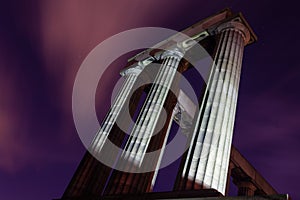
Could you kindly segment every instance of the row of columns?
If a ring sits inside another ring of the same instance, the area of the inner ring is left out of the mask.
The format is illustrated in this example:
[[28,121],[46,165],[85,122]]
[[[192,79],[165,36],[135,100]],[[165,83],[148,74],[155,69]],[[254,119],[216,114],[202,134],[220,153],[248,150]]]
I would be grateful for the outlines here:
[[[215,61],[200,111],[196,117],[196,122],[192,133],[187,135],[191,136],[189,145],[190,147],[183,160],[183,167],[179,170],[177,182],[174,189],[177,190],[193,190],[205,188],[213,188],[224,194],[225,192],[233,128],[239,83],[242,58],[244,45],[249,41],[249,32],[240,22],[230,22],[219,26],[216,30],[220,37],[219,44],[215,58]],[[155,165],[156,170],[160,164],[161,156],[145,163],[144,158],[147,152],[152,145],[151,141],[162,115],[162,111],[170,89],[175,77],[180,61],[184,54],[182,49],[175,48],[166,52],[162,56],[163,60],[152,86],[140,113],[127,141],[123,152],[119,160],[128,167],[142,167],[142,163]],[[123,85],[103,122],[99,131],[91,144],[90,151],[93,154],[101,154],[101,151],[112,130],[114,125],[131,93],[135,83],[139,75],[145,66],[138,64],[135,68],[130,68],[123,72],[125,79]],[[119,189],[130,185],[137,184],[142,186],[148,183],[152,186],[154,185],[157,172],[151,172],[145,175],[141,175],[137,176],[116,170],[112,173],[116,173],[108,181],[104,194],[128,193],[133,191]],[[160,140],[162,141],[159,147],[164,148],[170,128],[170,122],[168,121],[166,132]],[[133,192],[141,193],[148,191],[149,187],[137,187]],[[86,172],[76,177],[82,181],[88,172]],[[88,162],[84,165],[93,165]],[[167,114],[171,115],[172,111]]]
[[[104,148],[107,140],[115,125],[117,120],[121,113],[126,101],[130,98],[135,84],[140,74],[146,66],[140,61],[138,65],[129,68],[121,72],[121,74],[125,79],[121,88],[106,116],[102,123],[100,128],[91,144],[89,150],[86,154],[64,194],[63,198],[86,195],[86,194],[95,195],[99,192],[103,194],[113,194],[116,190],[105,186],[106,182],[114,184],[115,180],[111,180],[109,176],[111,169],[110,167],[104,165],[95,159],[104,151],[107,152]],[[163,62],[155,79],[153,85],[141,112],[126,144],[124,152],[121,157],[121,160],[126,160],[126,167],[130,167],[132,162],[141,164],[141,163],[146,152],[158,121],[159,116],[161,115],[162,109],[178,67],[180,60],[183,55],[182,51],[176,48],[176,49],[165,52],[162,56]],[[160,163],[161,155],[155,162]],[[151,183],[151,179],[147,178],[147,182]],[[146,180],[140,180],[144,183],[139,184],[145,184]],[[112,155],[112,159],[116,159],[118,158]],[[127,182],[126,184],[129,185],[133,183]],[[92,187],[91,182],[96,185]],[[118,132],[114,130],[114,135]],[[121,178],[127,173],[123,173]],[[125,184],[121,182],[119,180],[119,184]],[[155,177],[153,173],[151,177]],[[98,184],[102,185],[97,187]]]

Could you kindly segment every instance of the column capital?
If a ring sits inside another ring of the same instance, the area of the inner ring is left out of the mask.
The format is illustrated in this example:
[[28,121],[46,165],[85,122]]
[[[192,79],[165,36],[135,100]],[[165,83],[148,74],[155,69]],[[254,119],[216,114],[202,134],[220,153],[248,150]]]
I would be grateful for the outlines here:
[[246,45],[250,40],[250,33],[248,29],[245,25],[240,22],[236,21],[230,21],[225,23],[224,23],[220,25],[216,28],[216,33],[219,33],[229,29],[232,30],[234,30],[240,32],[244,40],[244,44]]
[[176,57],[180,59],[184,56],[185,51],[182,48],[176,47],[175,48],[167,50],[164,52],[163,53],[161,56],[162,59],[164,59],[164,58],[172,56],[172,57]]
[[145,65],[141,62],[139,62],[134,64],[128,68],[122,70],[120,73],[121,76],[126,76],[132,74],[138,75],[142,72],[146,65]]

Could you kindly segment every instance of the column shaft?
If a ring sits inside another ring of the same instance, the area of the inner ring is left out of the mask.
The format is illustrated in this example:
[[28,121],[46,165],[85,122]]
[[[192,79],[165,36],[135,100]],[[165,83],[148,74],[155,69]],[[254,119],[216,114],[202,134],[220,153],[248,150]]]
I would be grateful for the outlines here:
[[[230,85],[232,92],[232,99],[230,107],[230,113],[228,123],[226,129],[227,134],[226,137],[224,145],[224,151],[222,157],[221,169],[219,186],[221,190],[225,190],[226,185],[225,183],[227,179],[228,169],[229,164],[230,160],[230,155],[232,142],[233,132],[235,117],[236,109],[237,105],[238,91],[240,79],[243,53],[243,49],[239,49],[238,54],[238,58],[236,62],[236,63],[239,67],[235,71],[233,75],[235,80],[233,85]],[[240,37],[240,40],[237,46],[242,45],[243,41]]]
[[181,175],[181,182],[178,189],[190,189],[213,188],[224,194],[225,194],[227,175],[229,162],[233,128],[237,97],[239,79],[240,75],[242,55],[244,44],[248,41],[245,41],[245,35],[250,33],[240,31],[242,24],[235,22],[230,22],[230,26],[224,26],[221,31],[220,36],[220,42],[215,59],[215,65],[212,69],[212,72],[208,83],[207,90],[204,96],[208,100],[202,104],[194,130],[186,160]]
[[[87,152],[84,157],[74,175],[64,194],[64,197],[76,197],[81,196],[87,193],[95,195],[101,195],[101,191],[104,187],[107,178],[111,170],[111,168],[99,162],[94,156],[100,153],[107,139],[110,132],[114,131],[117,135],[119,131],[113,128],[123,106],[126,100],[128,100],[130,94],[134,84],[139,74],[142,70],[143,66],[136,66],[135,68],[131,68],[127,70],[123,73],[125,80],[110,109],[102,123],[101,128],[100,128],[91,144],[90,148],[90,152]],[[113,155],[111,159],[115,159]]]
[[101,150],[109,134],[119,115],[121,110],[129,95],[136,80],[138,76],[138,73],[133,73],[126,76],[125,77],[125,81],[121,89],[114,102],[106,116],[105,120],[103,121],[102,125],[99,130],[91,145],[91,150],[95,153],[99,153]]
[[176,73],[178,65],[179,65],[180,57],[174,56],[167,56],[156,78],[144,105],[139,116],[138,121],[133,130],[130,138],[125,147],[124,158],[132,161],[140,165],[146,152],[148,146],[156,126],[158,119],[161,114],[163,107],[165,101],[173,79]]
[[[154,131],[156,131],[157,125],[161,123],[161,114],[170,89],[182,56],[181,52],[166,52],[166,55],[153,83],[149,93],[148,94],[145,102],[140,112],[136,123],[125,146],[123,153],[118,164],[123,168],[124,166],[127,170],[136,169],[142,169],[146,166],[153,166],[153,168],[157,167],[160,157],[144,160],[147,149],[156,150],[156,145],[159,149],[163,144],[164,138],[161,137],[166,137],[168,126],[165,124],[163,129],[159,132],[160,136],[159,137],[153,136]],[[151,189],[151,183],[154,176],[154,172],[149,172],[140,174],[116,171],[113,173],[113,180],[110,181],[106,194],[119,194],[145,192]],[[171,113],[173,108],[172,108],[165,118],[166,122],[169,123]],[[153,144],[152,137],[156,137],[157,143]]]

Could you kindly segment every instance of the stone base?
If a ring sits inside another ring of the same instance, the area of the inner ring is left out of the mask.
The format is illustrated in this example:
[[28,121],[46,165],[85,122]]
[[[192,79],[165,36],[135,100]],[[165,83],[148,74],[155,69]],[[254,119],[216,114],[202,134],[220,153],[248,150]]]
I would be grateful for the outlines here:
[[[112,200],[116,199],[123,200],[165,200],[169,199],[170,200],[291,200],[287,194],[270,195],[260,196],[233,196],[229,197],[229,196],[224,197],[222,194],[217,191],[213,189],[201,189],[203,190],[193,191],[180,191],[164,192],[160,192],[140,194],[115,195],[100,197],[83,197],[79,198],[63,199],[66,200]],[[64,200],[62,199],[53,199],[56,200]]]
[[120,199],[129,200],[162,200],[166,199],[173,200],[291,200],[288,195],[285,194],[281,195],[276,195],[254,196],[236,196],[228,197],[230,196],[225,197],[216,191],[212,190],[200,190],[198,191],[176,192],[168,192],[152,193],[137,195],[128,195],[114,196],[110,196],[99,198],[102,200]]

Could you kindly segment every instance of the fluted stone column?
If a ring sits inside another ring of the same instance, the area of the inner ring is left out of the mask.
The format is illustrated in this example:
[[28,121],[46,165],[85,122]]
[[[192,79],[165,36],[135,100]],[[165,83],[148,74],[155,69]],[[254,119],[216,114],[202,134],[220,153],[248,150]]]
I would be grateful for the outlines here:
[[101,150],[108,136],[120,113],[120,112],[129,96],[138,76],[144,68],[146,66],[144,66],[140,63],[138,63],[138,65],[134,67],[125,70],[120,73],[124,78],[125,76],[125,80],[121,88],[112,105],[103,122],[101,127],[93,141],[91,146],[91,150],[95,153],[99,153]]
[[216,30],[217,34],[220,34],[220,40],[215,59],[215,63],[207,86],[207,90],[204,99],[208,99],[202,103],[202,104],[191,140],[190,146],[183,169],[180,173],[180,183],[176,186],[175,190],[183,190],[207,188],[212,188],[217,190],[223,194],[225,194],[227,175],[230,156],[230,151],[236,107],[238,92],[243,51],[244,45],[248,43],[250,36],[248,29],[244,25],[239,22],[232,21],[221,25]]
[[166,51],[163,55],[164,60],[155,79],[153,84],[141,111],[138,118],[137,122],[132,130],[131,135],[125,147],[125,150],[122,156],[126,160],[132,161],[138,165],[142,163],[145,154],[148,146],[157,124],[159,117],[162,113],[163,107],[165,101],[178,67],[183,54],[179,49],[173,49],[175,50]]
[[[91,144],[90,148],[90,152],[86,153],[76,172],[66,190],[63,196],[64,198],[75,197],[79,197],[86,194],[95,195],[101,195],[102,189],[104,188],[107,177],[108,178],[111,168],[99,162],[94,156],[100,154],[103,147],[109,135],[112,130],[115,123],[125,102],[130,96],[131,91],[139,75],[144,68],[146,66],[139,62],[136,66],[129,68],[125,70],[120,73],[125,79],[125,80],[102,124],[94,139]],[[113,155],[110,159],[116,159]]]
[[[162,124],[162,116],[163,107],[168,98],[168,94],[175,77],[178,66],[183,54],[178,48],[164,52],[162,57],[163,61],[160,67],[142,108],[139,114],[137,121],[132,130],[129,138],[125,146],[124,151],[119,160],[118,165],[127,170],[137,170],[147,168],[155,170],[159,164],[161,159],[159,155],[156,158],[152,157],[146,160],[143,159],[146,154],[147,149],[164,148],[169,131],[170,124],[165,124],[160,132],[161,136],[156,138],[156,143],[150,146],[150,143],[154,137],[154,131],[157,130],[159,124]],[[134,173],[119,171],[115,171],[112,175],[111,179],[107,186],[106,193],[110,195],[115,194],[138,193],[145,192],[149,192],[155,181],[156,176],[155,172],[138,173]],[[170,110],[172,102],[166,109],[167,114],[166,119],[166,123],[171,123],[171,118],[172,110]]]

